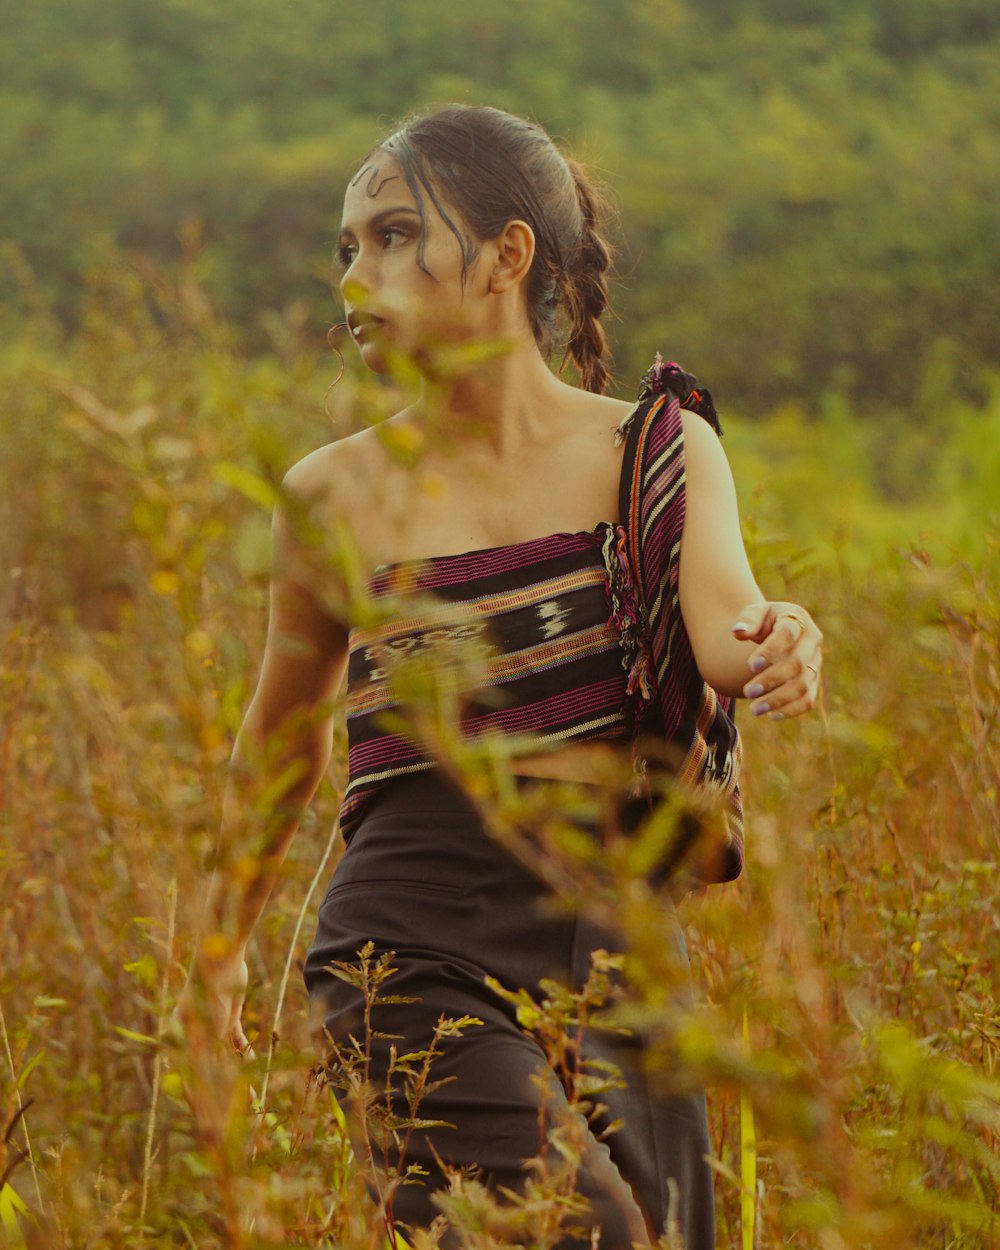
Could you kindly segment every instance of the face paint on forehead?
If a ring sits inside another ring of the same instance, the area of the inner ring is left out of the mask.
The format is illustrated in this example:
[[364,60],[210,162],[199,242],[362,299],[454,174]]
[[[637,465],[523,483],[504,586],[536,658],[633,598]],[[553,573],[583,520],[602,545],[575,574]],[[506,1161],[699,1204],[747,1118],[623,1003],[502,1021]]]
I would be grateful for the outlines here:
[[375,199],[380,193],[386,184],[399,178],[399,174],[391,174],[380,177],[381,165],[368,165],[361,169],[351,182],[352,187],[358,186],[367,174],[368,178],[365,188],[366,195]]

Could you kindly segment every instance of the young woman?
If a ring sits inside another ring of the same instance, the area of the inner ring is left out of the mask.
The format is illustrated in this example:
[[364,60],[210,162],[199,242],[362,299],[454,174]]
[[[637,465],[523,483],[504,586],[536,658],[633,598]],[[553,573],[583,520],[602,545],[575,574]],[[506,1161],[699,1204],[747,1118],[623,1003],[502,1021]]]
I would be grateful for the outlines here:
[[[562,1091],[555,1072],[545,1093],[537,1078],[542,1052],[486,978],[535,993],[543,976],[580,987],[595,948],[612,946],[615,936],[553,901],[550,887],[488,833],[480,810],[418,733],[405,728],[407,663],[447,664],[451,644],[477,651],[475,688],[461,691],[461,736],[489,740],[521,778],[580,779],[633,752],[637,735],[685,781],[718,791],[730,814],[729,842],[700,875],[719,881],[740,871],[739,746],[729,715],[732,697],[747,697],[753,714],[775,719],[804,713],[817,696],[820,633],[801,606],[765,601],[746,563],[732,483],[709,400],[676,365],[650,371],[639,407],[603,395],[609,376],[601,323],[610,255],[598,229],[596,197],[584,174],[534,125],[493,109],[455,106],[409,121],[366,156],[346,191],[339,245],[347,325],[365,365],[380,375],[415,361],[425,377],[420,397],[385,423],[317,450],[289,472],[274,526],[277,553],[267,646],[258,687],[236,745],[234,774],[262,792],[292,763],[277,815],[257,837],[260,873],[218,883],[212,894],[212,925],[231,939],[201,944],[196,975],[217,1032],[243,1050],[244,951],[302,813],[329,762],[331,702],[347,674],[350,757],[341,824],[347,845],[322,908],[305,975],[326,1036],[342,1045],[360,1030],[360,996],[330,965],[355,962],[365,942],[394,953],[391,992],[418,1001],[384,1006],[374,1027],[410,1050],[426,1045],[440,1015],[483,1021],[444,1047],[420,1116],[451,1125],[413,1133],[405,1161],[425,1167],[425,1181],[396,1192],[395,1218],[416,1227],[430,1223],[445,1167],[475,1167],[487,1185],[517,1191],[539,1146],[539,1103],[553,1113]],[[601,1097],[624,1126],[583,1160],[578,1180],[605,1248],[631,1245],[636,1205],[654,1238],[676,1219],[690,1250],[715,1246],[704,1098],[647,1085],[640,1038],[596,1032],[584,1052],[620,1066],[625,1087]],[[323,563],[303,535],[303,516],[314,533],[352,550],[351,561]],[[582,388],[561,381],[547,362],[561,346],[576,365]],[[230,841],[248,832],[233,782],[225,823]],[[376,1041],[372,1078],[384,1075],[389,1043]],[[366,589],[360,600],[343,570],[349,563]]]

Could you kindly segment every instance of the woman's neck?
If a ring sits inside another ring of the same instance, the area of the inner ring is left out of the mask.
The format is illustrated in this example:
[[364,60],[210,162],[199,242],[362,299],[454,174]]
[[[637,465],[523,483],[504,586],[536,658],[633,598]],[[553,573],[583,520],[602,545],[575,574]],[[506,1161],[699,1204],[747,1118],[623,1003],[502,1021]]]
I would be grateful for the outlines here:
[[432,426],[438,426],[451,442],[501,457],[513,454],[531,443],[552,438],[554,425],[574,389],[554,376],[532,338],[515,340],[509,350],[460,372],[446,382],[425,381],[417,410]]

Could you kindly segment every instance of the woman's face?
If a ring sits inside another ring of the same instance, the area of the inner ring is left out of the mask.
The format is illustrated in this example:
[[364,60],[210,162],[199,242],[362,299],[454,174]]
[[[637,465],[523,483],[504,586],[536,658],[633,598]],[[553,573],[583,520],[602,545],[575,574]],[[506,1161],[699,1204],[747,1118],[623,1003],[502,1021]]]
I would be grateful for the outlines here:
[[476,279],[476,262],[469,268],[463,283],[463,256],[459,241],[426,196],[427,233],[423,251],[425,270],[416,262],[422,226],[417,205],[397,162],[385,153],[376,153],[347,187],[337,252],[344,271],[340,284],[348,326],[365,364],[379,374],[389,372],[393,353],[424,361],[439,344],[489,335],[486,304]]

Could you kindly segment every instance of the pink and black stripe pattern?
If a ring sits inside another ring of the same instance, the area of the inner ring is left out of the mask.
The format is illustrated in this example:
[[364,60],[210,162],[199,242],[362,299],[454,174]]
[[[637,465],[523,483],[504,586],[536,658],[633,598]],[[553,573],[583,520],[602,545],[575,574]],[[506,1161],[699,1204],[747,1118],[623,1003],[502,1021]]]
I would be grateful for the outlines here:
[[621,740],[631,737],[627,708],[628,659],[609,599],[607,552],[613,527],[602,522],[593,532],[556,534],[520,543],[381,567],[370,582],[377,623],[351,632],[347,704],[349,779],[341,811],[341,830],[349,842],[373,794],[392,779],[432,767],[434,760],[411,707],[417,691],[436,700],[453,696],[459,734],[469,740],[495,734],[508,755],[535,753],[585,739]]
[[674,375],[693,386],[695,380],[675,366],[659,364],[666,384],[640,392],[645,397],[620,428],[626,443],[620,503],[635,580],[640,589],[657,686],[659,710],[666,739],[677,748],[676,776],[687,785],[713,787],[725,797],[729,839],[720,857],[705,866],[705,881],[723,881],[735,878],[742,870],[744,854],[744,819],[739,784],[743,750],[733,720],[733,700],[717,693],[701,678],[681,613],[679,587],[680,553],[686,501],[682,405],[696,411],[721,432],[708,392],[691,391],[687,397],[672,393],[670,382]]

